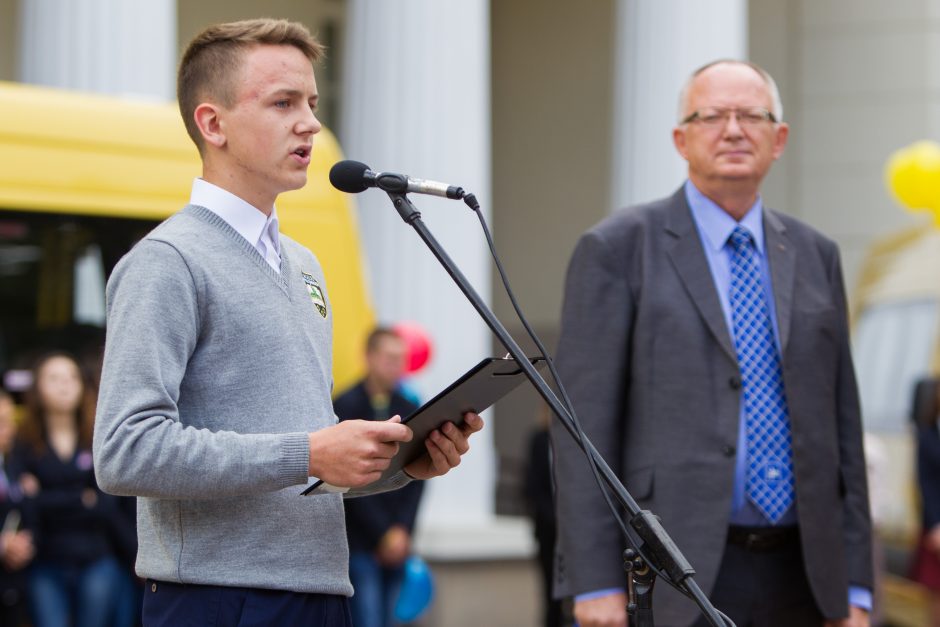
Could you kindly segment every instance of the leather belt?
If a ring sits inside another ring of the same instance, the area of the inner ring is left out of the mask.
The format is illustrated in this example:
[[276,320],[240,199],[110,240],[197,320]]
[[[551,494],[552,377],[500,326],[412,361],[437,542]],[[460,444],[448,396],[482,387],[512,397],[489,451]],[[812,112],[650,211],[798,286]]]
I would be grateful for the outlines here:
[[770,552],[793,544],[797,544],[799,539],[799,530],[796,525],[783,527],[761,527],[729,526],[727,538],[727,543],[742,547],[749,551],[756,552]]

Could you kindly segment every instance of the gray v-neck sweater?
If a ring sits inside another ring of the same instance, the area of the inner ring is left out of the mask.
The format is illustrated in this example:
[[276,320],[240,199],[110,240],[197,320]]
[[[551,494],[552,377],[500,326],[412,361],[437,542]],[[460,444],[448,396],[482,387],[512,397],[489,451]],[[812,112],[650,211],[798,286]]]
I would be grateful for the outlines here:
[[99,485],[110,493],[138,496],[139,576],[176,582],[351,595],[342,497],[337,495],[299,496],[302,486],[308,483],[309,447],[307,433],[336,423],[330,399],[332,312],[320,264],[308,250],[283,235],[280,274],[270,267],[252,245],[216,214],[191,204],[152,231],[120,261],[109,280],[107,340],[94,440],[94,460]]

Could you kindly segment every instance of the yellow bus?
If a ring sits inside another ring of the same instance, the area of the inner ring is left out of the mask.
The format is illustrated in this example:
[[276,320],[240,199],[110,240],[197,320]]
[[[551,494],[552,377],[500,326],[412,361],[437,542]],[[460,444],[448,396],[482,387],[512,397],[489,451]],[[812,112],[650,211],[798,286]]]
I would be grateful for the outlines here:
[[[108,275],[122,255],[148,231],[187,203],[193,178],[200,174],[199,158],[174,105],[137,102],[66,91],[0,82],[0,369],[7,387],[23,387],[23,374],[38,350],[65,349],[80,353],[100,347],[104,324],[104,286]],[[306,188],[280,196],[277,205],[282,231],[315,252],[323,265],[334,312],[334,388],[343,390],[361,374],[362,344],[375,319],[365,287],[361,250],[354,213],[347,197],[328,184],[328,169],[342,157],[335,138],[325,129],[316,139]]]

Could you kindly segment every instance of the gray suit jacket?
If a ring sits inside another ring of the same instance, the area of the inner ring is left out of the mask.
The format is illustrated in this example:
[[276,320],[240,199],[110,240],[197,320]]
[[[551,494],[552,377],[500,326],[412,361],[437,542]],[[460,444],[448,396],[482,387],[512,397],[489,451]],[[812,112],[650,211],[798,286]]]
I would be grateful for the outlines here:
[[[581,236],[568,270],[557,360],[559,369],[585,432],[643,509],[654,511],[697,571],[696,580],[707,595],[713,586],[723,552],[730,516],[741,394],[740,376],[731,334],[682,188],[671,197],[612,215]],[[808,579],[821,611],[828,617],[846,616],[849,584],[872,588],[869,511],[858,398],[850,352],[844,288],[837,245],[797,220],[765,209],[764,227],[782,349],[782,365],[792,427],[797,510]],[[556,596],[567,596],[626,584],[620,556],[625,544],[599,492],[582,454],[556,419],[552,427],[559,530],[556,559]],[[697,617],[698,608],[661,583],[653,594],[657,625],[688,625]]]

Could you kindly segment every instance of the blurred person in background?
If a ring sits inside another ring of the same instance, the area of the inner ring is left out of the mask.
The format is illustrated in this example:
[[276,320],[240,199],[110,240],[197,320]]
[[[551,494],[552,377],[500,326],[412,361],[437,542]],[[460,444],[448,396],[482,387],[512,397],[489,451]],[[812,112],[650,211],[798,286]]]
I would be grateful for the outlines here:
[[940,386],[937,379],[930,378],[918,382],[915,390],[912,416],[915,422],[917,445],[917,477],[922,506],[922,535],[913,560],[911,578],[922,585],[928,591],[930,627],[940,627]]
[[[141,622],[143,595],[143,584],[134,571],[138,548],[136,529],[136,501],[135,497],[116,496],[117,505],[113,516],[109,518],[114,546],[122,568],[121,585],[114,620],[115,626],[135,625]],[[76,354],[80,367],[83,379],[93,398],[97,399],[101,376],[105,337],[103,329],[86,331],[88,338]]]
[[551,420],[551,414],[547,405],[542,404],[539,411],[537,426],[530,435],[525,477],[524,491],[528,514],[533,523],[533,529],[538,548],[538,560],[543,587],[543,618],[545,627],[561,627],[563,602],[552,598],[553,565],[557,526],[555,514],[554,489],[551,466],[551,449],[549,428]]
[[[350,604],[355,627],[386,627],[395,624],[393,612],[404,575],[404,562],[411,553],[412,533],[423,486],[423,482],[415,481],[399,490],[344,501],[350,556],[350,577],[355,591]],[[334,410],[341,421],[354,419],[384,421],[395,415],[406,417],[419,407],[401,393],[400,384],[405,368],[407,348],[402,338],[389,328],[379,327],[371,332],[366,343],[366,357],[367,373],[365,378],[334,401]]]
[[32,619],[36,627],[87,627],[112,625],[119,605],[119,594],[125,589],[115,544],[116,526],[127,520],[119,513],[117,499],[100,491],[96,485],[91,452],[95,398],[84,382],[78,362],[70,354],[55,352],[40,358],[33,370],[33,382],[26,395],[27,415],[21,430],[24,447],[24,475],[21,482],[26,493],[35,497],[38,517],[36,560],[29,575],[29,596]]
[[32,499],[26,497],[19,485],[21,471],[21,457],[15,449],[16,424],[12,397],[4,390],[0,388],[0,523],[2,527],[0,533],[0,627],[14,627],[21,624],[25,613],[26,579],[25,570],[32,560],[35,553],[32,530],[35,523],[35,511]]

